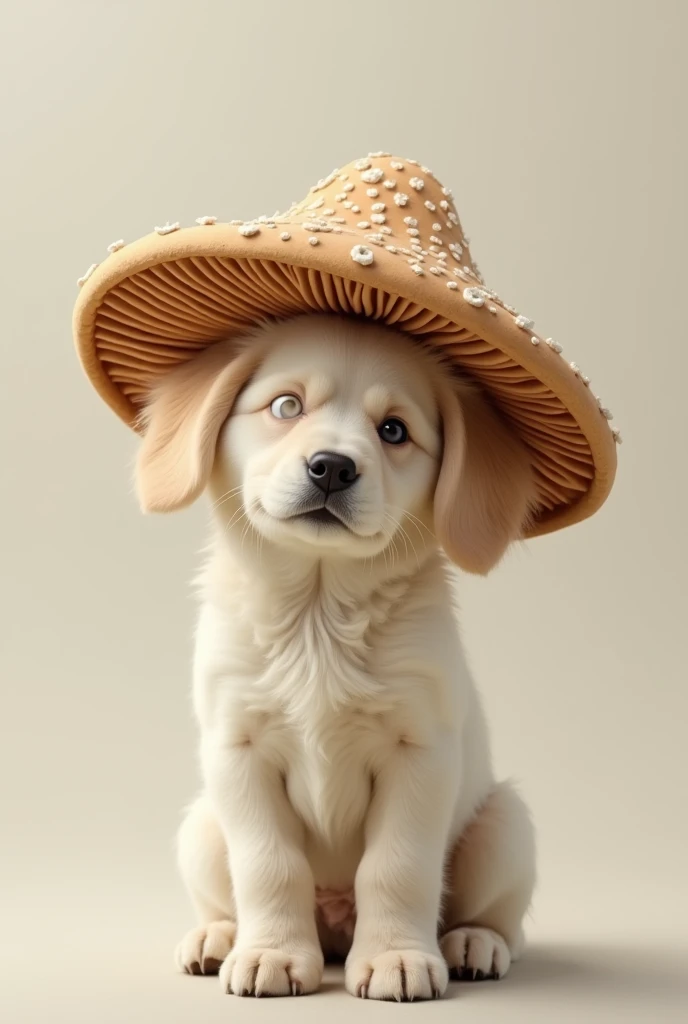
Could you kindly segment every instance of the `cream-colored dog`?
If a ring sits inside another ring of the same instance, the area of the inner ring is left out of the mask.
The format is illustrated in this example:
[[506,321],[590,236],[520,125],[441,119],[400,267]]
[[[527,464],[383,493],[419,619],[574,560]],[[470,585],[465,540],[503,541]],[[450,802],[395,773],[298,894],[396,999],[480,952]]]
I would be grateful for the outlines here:
[[493,778],[486,725],[455,626],[447,558],[471,572],[486,573],[521,533],[534,492],[526,451],[479,393],[453,379],[437,358],[401,333],[360,321],[309,316],[267,326],[243,344],[219,343],[168,376],[151,399],[137,473],[143,508],[160,511],[181,508],[207,489],[212,500],[213,538],[203,578],[194,675],[194,704],[200,728],[203,792],[181,825],[178,859],[199,920],[177,949],[178,967],[190,973],[219,972],[223,989],[238,995],[284,995],[314,992],[321,982],[324,956],[346,957],[346,988],[361,998],[412,1000],[441,996],[452,972],[463,978],[502,977],[523,944],[522,923],[534,886],[534,843],[528,812],[514,790]]

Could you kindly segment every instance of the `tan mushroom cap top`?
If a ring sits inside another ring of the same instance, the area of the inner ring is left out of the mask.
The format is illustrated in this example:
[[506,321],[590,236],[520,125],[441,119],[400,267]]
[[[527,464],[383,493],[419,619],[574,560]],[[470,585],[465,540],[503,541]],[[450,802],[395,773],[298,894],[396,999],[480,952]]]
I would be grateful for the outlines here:
[[305,199],[281,215],[220,224],[214,216],[199,217],[194,227],[167,223],[134,243],[114,242],[104,263],[92,266],[80,281],[81,290],[74,312],[74,337],[85,372],[106,402],[133,428],[150,389],[164,373],[216,341],[239,334],[267,318],[327,312],[370,318],[402,331],[437,348],[467,378],[476,381],[529,448],[538,484],[539,508],[529,535],[545,533],[588,517],[605,501],[614,480],[619,431],[609,425],[611,414],[591,391],[589,379],[562,355],[561,346],[537,334],[533,321],[513,309],[485,285],[461,225],[452,194],[428,169],[409,159],[376,152],[332,172],[312,187]]

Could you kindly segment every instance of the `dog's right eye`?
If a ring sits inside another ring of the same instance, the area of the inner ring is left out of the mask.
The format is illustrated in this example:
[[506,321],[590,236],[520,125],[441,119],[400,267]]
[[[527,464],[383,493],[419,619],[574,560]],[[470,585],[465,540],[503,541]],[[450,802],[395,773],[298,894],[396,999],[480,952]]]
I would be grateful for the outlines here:
[[270,406],[271,413],[275,418],[282,419],[294,419],[301,415],[303,411],[303,406],[299,398],[291,394],[287,394],[278,397],[273,400]]

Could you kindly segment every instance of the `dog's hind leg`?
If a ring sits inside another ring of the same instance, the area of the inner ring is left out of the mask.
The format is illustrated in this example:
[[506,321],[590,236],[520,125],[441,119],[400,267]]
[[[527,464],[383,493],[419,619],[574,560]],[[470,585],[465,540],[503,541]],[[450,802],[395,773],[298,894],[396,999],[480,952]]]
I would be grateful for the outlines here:
[[535,883],[535,847],[533,830],[528,809],[509,783],[502,783],[495,786],[474,818],[470,821],[455,848],[449,864],[447,893],[444,903],[441,949],[453,977],[463,980],[478,980],[503,977],[512,962],[520,954],[524,941],[522,923],[530,904]]
[[201,796],[189,809],[180,827],[178,837],[178,862],[181,874],[195,910],[198,926],[189,931],[177,948],[175,958],[178,969],[190,974],[216,974],[233,945],[236,931],[233,894],[228,864],[227,847],[216,818],[208,801]]

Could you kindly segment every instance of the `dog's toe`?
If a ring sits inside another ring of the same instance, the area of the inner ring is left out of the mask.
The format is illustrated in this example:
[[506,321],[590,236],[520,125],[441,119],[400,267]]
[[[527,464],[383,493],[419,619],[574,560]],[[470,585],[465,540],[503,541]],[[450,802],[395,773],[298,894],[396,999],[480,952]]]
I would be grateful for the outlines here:
[[217,974],[223,962],[233,946],[236,930],[234,923],[230,921],[218,921],[189,931],[177,948],[175,956],[177,967],[182,972],[193,975],[202,975]]
[[446,934],[441,941],[441,948],[452,977],[458,980],[478,981],[500,979],[507,973],[511,962],[511,956],[505,940],[497,933],[490,929],[477,927],[463,927],[454,929]]

